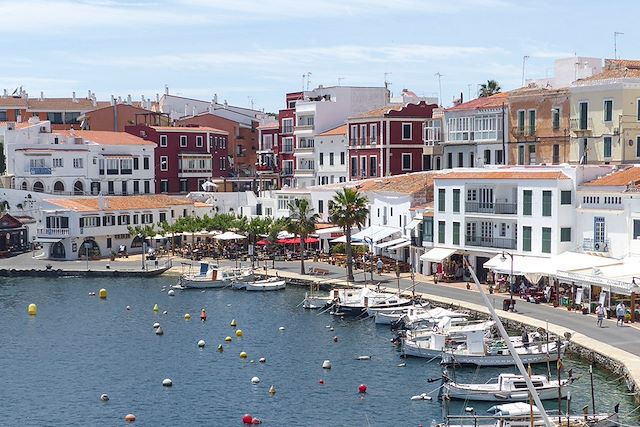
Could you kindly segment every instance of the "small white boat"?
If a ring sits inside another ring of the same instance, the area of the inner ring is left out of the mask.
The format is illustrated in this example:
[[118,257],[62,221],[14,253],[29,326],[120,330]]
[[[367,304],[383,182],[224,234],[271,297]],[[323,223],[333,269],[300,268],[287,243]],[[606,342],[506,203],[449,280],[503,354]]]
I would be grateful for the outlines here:
[[[455,399],[487,401],[524,402],[529,399],[529,394],[526,383],[522,375],[503,373],[496,378],[492,378],[495,382],[463,384],[451,381],[445,376],[446,381],[444,385],[443,392],[451,398]],[[571,379],[559,380],[549,380],[546,375],[532,375],[531,380],[541,400],[556,399],[560,396],[566,398],[568,390],[568,386],[572,381]]]
[[[470,340],[468,337],[466,343],[456,349],[444,351],[442,357],[442,364],[449,364],[472,365],[481,366],[510,366],[515,364],[514,357],[510,353],[506,346],[486,346],[483,340],[476,337]],[[558,361],[559,353],[561,358],[567,346],[567,342],[561,342],[559,352],[556,341],[555,342],[543,343],[523,345],[523,344],[514,346],[517,354],[523,364],[532,364],[552,362]]]
[[308,309],[320,309],[325,307],[332,302],[332,298],[330,296],[326,295],[310,294],[307,292],[303,301],[303,308]]
[[384,293],[375,291],[366,287],[356,289],[332,289],[332,295],[335,307],[335,314],[351,316],[360,316],[367,313],[368,308],[378,308],[403,307],[413,304],[412,300],[406,299],[393,294]]
[[286,285],[286,280],[278,280],[275,278],[271,278],[269,279],[249,282],[245,282],[245,290],[250,291],[268,291],[281,290],[285,289]]
[[408,306],[398,307],[370,307],[366,310],[370,317],[374,317],[376,324],[391,324],[398,321],[400,317],[401,317],[411,309],[418,310],[426,310],[429,305],[428,303],[423,304],[419,303]]
[[247,268],[243,269],[235,268],[221,268],[215,265],[206,263],[201,263],[199,274],[183,274],[180,278],[179,285],[184,288],[193,288],[200,289],[229,287],[235,282],[241,281],[241,282],[254,280],[254,275],[252,270]]

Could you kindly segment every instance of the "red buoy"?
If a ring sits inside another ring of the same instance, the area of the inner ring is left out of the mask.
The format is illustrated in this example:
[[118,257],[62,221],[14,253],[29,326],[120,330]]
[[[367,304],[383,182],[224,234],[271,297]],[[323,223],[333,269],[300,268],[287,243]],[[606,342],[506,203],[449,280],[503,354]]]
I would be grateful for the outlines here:
[[358,388],[360,394],[361,393],[366,393],[367,389],[367,386],[364,384],[360,384]]
[[205,309],[202,309],[201,311],[200,318],[202,321],[206,321],[207,317],[207,315]]
[[245,414],[242,419],[243,423],[246,424],[252,424],[254,419],[253,418],[250,414]]
[[135,422],[136,418],[135,415],[131,414],[127,414],[124,418],[125,421],[129,423]]
[[324,384],[324,380],[322,379],[320,379],[319,382],[319,384]]

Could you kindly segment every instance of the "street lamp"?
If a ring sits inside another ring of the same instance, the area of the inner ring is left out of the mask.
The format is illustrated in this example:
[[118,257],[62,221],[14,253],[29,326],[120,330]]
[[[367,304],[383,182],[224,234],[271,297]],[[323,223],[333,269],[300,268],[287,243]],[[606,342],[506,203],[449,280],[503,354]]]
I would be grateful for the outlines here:
[[510,302],[509,304],[510,310],[515,311],[514,309],[513,290],[514,285],[513,282],[513,265],[514,259],[512,254],[506,251],[503,251],[502,254],[501,258],[500,258],[502,262],[506,261],[506,257],[505,254],[509,256],[511,260],[510,267],[510,276],[509,280]]
[[[372,285],[374,281],[374,266],[373,268],[374,262],[373,241],[374,240],[370,237],[364,236],[363,241],[369,245],[370,245],[371,250],[370,251],[371,254],[370,259],[370,265],[371,281]],[[366,264],[363,263],[363,267],[365,283],[366,283]]]
[[399,296],[400,294],[400,269],[399,262],[400,261],[396,260],[395,265],[395,273],[397,278],[398,294]]

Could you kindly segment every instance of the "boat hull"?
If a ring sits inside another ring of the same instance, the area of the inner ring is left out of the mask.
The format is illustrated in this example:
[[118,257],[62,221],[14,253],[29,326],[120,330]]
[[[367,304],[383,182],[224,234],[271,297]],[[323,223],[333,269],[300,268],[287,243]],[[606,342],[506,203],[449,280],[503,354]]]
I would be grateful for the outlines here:
[[[464,365],[487,366],[510,366],[515,364],[514,357],[508,354],[500,355],[475,355],[455,354],[443,352],[442,359],[442,364],[457,364]],[[536,364],[558,361],[558,352],[556,350],[549,353],[544,352],[519,354],[518,355],[524,365],[531,364]],[[561,351],[564,352],[564,344]]]
[[245,289],[248,291],[269,291],[282,290],[286,288],[286,281],[282,280],[278,281],[271,281],[265,280],[267,281],[249,282],[245,282]]
[[[525,402],[529,400],[529,393],[525,390],[510,391],[488,390],[474,390],[458,387],[453,384],[445,384],[444,389],[445,394],[452,399],[472,400],[479,401],[506,402]],[[556,400],[559,394],[558,390],[560,387],[560,394],[563,399],[567,397],[568,387],[564,386],[561,387],[554,386],[550,387],[535,388],[541,400]]]

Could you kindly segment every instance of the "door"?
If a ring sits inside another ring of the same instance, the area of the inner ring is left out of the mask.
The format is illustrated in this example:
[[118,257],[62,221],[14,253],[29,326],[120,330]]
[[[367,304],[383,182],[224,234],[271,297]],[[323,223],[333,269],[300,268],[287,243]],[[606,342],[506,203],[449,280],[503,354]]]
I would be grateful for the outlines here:
[[493,213],[493,188],[479,188],[479,204],[480,212],[489,213]]
[[594,217],[594,235],[593,239],[594,243],[594,250],[603,250],[606,243],[606,234],[605,217]]
[[63,259],[66,257],[65,248],[61,241],[59,241],[51,245],[50,253],[50,257],[52,258],[59,259]]
[[476,260],[475,271],[478,278],[479,282],[486,282],[488,270],[484,267],[484,265],[488,260],[489,262],[489,258],[485,257],[476,257]]
[[492,222],[486,221],[482,221],[481,224],[481,241],[484,247],[485,246],[491,246],[492,240],[492,236],[493,226]]

